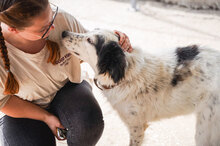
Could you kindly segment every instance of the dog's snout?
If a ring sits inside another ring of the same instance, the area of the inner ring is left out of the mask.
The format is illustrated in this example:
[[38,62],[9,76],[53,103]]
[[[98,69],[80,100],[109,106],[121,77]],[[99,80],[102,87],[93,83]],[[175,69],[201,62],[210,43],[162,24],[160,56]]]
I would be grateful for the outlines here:
[[67,31],[63,31],[62,34],[62,38],[66,38],[64,37],[68,36],[68,32]]

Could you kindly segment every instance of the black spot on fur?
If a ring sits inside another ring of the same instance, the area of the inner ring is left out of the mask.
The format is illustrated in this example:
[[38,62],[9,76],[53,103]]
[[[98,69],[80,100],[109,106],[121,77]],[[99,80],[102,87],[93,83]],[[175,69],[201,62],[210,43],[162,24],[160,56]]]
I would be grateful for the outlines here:
[[73,40],[73,39],[71,36],[70,39],[68,40],[71,44]]
[[[100,49],[101,43],[98,43],[97,48],[98,58],[98,62],[99,74],[104,74],[109,73],[110,77],[112,78],[115,83],[118,83],[123,77],[124,79],[126,63],[125,56],[124,52],[123,52],[121,47],[115,42],[110,42],[106,44]],[[99,41],[101,42],[101,38]]]
[[[192,75],[190,69],[189,71],[188,65],[191,60],[195,59],[195,58],[199,53],[198,46],[194,45],[190,46],[184,47],[179,48],[178,47],[176,51],[177,59],[177,64],[176,68],[174,72],[173,78],[171,82],[172,85],[175,86],[179,83],[177,82],[183,81],[188,77]],[[183,65],[184,66],[180,69],[176,69],[181,65]]]
[[203,70],[199,70],[200,73],[203,74],[204,74]]
[[76,36],[75,34],[76,38],[80,38],[80,37],[77,33]]
[[176,76],[172,79],[171,84],[174,86],[176,86],[178,81],[178,78]]
[[216,95],[212,95],[213,101],[213,105],[219,104],[218,97]]
[[193,60],[195,57],[196,56],[199,54],[198,47],[197,45],[193,45],[191,46],[183,47],[181,48],[177,48],[176,52],[178,59],[178,63],[181,64],[179,63],[184,63],[184,61]]
[[175,86],[176,86],[178,82],[183,81],[185,81],[183,80],[190,76],[192,75],[190,71],[185,71],[179,72],[181,71],[175,71],[174,76],[172,81],[172,85]]
[[137,114],[137,112],[133,111],[129,112],[132,114],[130,115],[136,116]]
[[158,86],[156,84],[153,89],[154,89],[155,92],[158,92]]

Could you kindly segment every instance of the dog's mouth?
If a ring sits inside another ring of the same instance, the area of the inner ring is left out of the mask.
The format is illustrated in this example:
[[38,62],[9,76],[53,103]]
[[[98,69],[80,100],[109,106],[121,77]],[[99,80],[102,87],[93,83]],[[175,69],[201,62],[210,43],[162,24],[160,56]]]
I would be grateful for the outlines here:
[[73,49],[75,48],[69,49],[67,48],[71,53],[77,56],[80,56],[80,52],[79,54],[76,50]]
[[77,54],[75,55],[80,56],[80,54],[74,51],[73,50],[74,54]]

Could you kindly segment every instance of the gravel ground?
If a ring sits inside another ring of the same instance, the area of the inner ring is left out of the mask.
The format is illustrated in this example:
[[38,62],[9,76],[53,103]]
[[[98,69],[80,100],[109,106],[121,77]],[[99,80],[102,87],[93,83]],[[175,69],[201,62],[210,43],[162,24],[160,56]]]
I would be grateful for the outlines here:
[[[220,11],[207,11],[203,10],[197,11],[159,3],[146,1],[142,1],[138,2],[140,11],[139,12],[135,12],[130,9],[129,1],[117,0],[64,0],[51,0],[51,2],[55,3],[61,8],[74,15],[87,29],[91,30],[95,28],[105,28],[113,30],[120,30],[128,35],[133,46],[137,46],[146,51],[157,54],[159,53],[163,53],[178,46],[183,46],[191,44],[197,44],[214,48],[220,48]],[[194,146],[195,144],[194,138],[195,130],[195,119],[194,115],[187,115],[152,123],[146,131],[145,141],[143,145],[154,146]],[[127,129],[117,114],[112,108],[105,98],[95,86],[93,86],[94,93],[102,109],[105,122],[105,128],[102,137],[96,146],[126,146],[129,142],[129,137]],[[90,77],[94,76],[90,67],[85,63],[82,68],[88,72]],[[58,146],[67,146],[66,141],[62,142],[58,142]]]

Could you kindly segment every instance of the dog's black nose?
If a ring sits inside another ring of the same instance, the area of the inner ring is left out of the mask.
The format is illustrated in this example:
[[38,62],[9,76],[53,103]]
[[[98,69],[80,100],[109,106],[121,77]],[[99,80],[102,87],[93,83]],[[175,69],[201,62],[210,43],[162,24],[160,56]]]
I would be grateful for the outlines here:
[[64,37],[68,36],[68,32],[67,31],[63,31],[62,34],[62,38],[66,38]]

